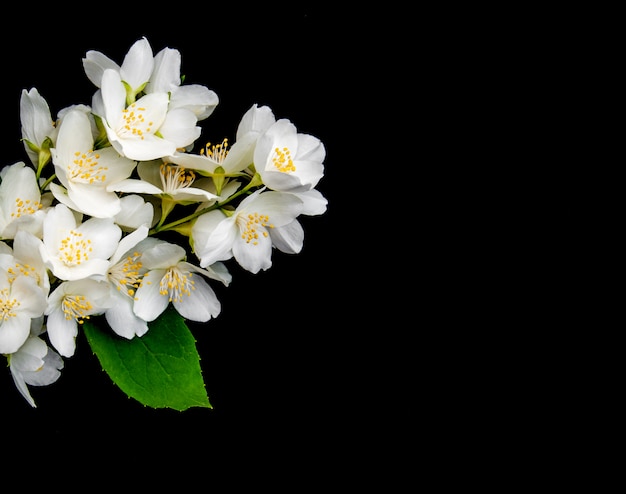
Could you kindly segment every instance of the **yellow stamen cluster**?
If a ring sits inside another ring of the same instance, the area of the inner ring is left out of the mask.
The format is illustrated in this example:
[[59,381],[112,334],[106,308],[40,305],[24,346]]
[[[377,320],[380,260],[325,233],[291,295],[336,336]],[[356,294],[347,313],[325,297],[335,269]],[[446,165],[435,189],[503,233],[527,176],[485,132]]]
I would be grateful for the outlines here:
[[182,301],[184,295],[190,296],[192,290],[195,290],[195,281],[191,279],[194,273],[189,272],[183,272],[177,267],[171,267],[166,272],[160,282],[160,294],[169,297],[169,302],[175,301],[178,302]]
[[20,303],[16,298],[9,299],[9,289],[5,288],[0,291],[0,322],[1,322],[13,317],[16,317],[15,307],[20,305]]
[[216,162],[221,164],[224,160],[228,153],[228,139],[226,138],[219,144],[211,146],[209,141],[204,148],[200,150],[200,154],[212,159]]
[[190,187],[195,180],[196,176],[194,172],[181,166],[169,164],[160,164],[160,174],[164,192],[169,193],[174,193],[180,189]]
[[66,321],[67,320],[75,319],[79,324],[83,324],[85,319],[89,319],[91,317],[86,313],[93,308],[92,304],[87,300],[85,296],[79,295],[67,295],[62,302],[62,309],[65,314]]
[[82,233],[71,230],[68,236],[63,239],[59,248],[59,257],[62,262],[69,266],[78,265],[89,259],[89,254],[92,250],[90,239],[84,240]]
[[152,133],[152,127],[155,122],[146,122],[143,113],[147,109],[144,107],[138,107],[136,103],[133,103],[127,108],[123,110],[124,127],[123,128],[134,136],[138,137],[143,140],[146,133],[148,134]]
[[18,275],[28,276],[32,276],[38,283],[42,280],[39,275],[36,271],[34,267],[28,264],[23,264],[19,262],[15,264],[15,270],[12,266],[7,268],[7,272],[9,275],[9,281],[12,283]]
[[115,265],[109,272],[109,276],[116,282],[117,290],[120,291],[124,288],[126,295],[133,297],[137,288],[140,286],[142,277],[140,273],[142,266],[139,253],[136,252],[129,256],[122,262]]
[[11,218],[18,218],[25,214],[33,214],[38,210],[42,209],[42,205],[39,201],[24,200],[20,198],[15,198],[15,207],[11,214]]
[[278,171],[287,173],[290,172],[295,172],[296,168],[292,159],[290,151],[287,147],[280,149],[277,146],[274,151],[275,155],[271,158],[274,165],[278,170]]
[[[241,232],[241,238],[245,240],[247,244],[251,242],[254,246],[258,244],[259,234],[256,229],[260,226],[267,228],[273,228],[274,226],[269,223],[269,216],[256,213],[250,213],[246,215],[240,215],[238,218],[238,222]],[[268,232],[264,230],[261,234],[265,237],[268,237]]]
[[75,158],[67,169],[69,180],[91,184],[95,182],[104,183],[106,180],[106,172],[109,168],[99,165],[100,154],[91,150],[85,153],[78,151],[74,153]]

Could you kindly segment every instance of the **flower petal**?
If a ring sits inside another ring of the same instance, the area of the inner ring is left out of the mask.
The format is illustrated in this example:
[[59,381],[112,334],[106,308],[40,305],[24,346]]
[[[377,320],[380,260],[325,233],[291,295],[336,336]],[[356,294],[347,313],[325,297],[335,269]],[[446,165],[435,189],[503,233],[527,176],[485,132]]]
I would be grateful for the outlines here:
[[194,290],[188,295],[183,295],[181,299],[173,301],[174,307],[180,315],[189,320],[200,322],[205,322],[218,316],[221,309],[221,305],[214,291],[202,277],[195,277]]

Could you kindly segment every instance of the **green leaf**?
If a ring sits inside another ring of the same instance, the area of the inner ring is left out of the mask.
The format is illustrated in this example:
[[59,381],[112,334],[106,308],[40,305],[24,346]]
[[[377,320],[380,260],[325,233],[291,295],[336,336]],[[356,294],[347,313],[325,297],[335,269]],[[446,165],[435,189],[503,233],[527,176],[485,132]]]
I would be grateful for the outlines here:
[[86,321],[83,327],[87,340],[103,368],[118,387],[130,397],[149,407],[158,408],[170,408],[180,411],[193,407],[211,408],[202,375],[194,337],[186,325],[183,318],[170,306],[159,318],[149,324],[149,331],[143,336],[128,340],[118,336],[109,328],[104,318],[97,318]]

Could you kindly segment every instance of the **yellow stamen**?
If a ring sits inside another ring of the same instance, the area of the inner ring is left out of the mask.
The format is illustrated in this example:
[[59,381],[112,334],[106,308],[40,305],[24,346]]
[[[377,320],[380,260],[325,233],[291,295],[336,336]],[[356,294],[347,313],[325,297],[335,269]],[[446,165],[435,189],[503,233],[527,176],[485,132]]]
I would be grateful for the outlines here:
[[124,123],[123,126],[123,130],[135,137],[139,137],[141,140],[145,139],[145,134],[152,134],[154,122],[146,122],[143,112],[145,112],[146,108],[137,106],[137,103],[132,103],[130,106],[122,111]]
[[5,289],[0,290],[0,323],[8,319],[16,316],[15,308],[19,307],[20,303],[17,299],[13,298],[9,298],[9,292],[8,288],[3,288]]
[[111,268],[108,274],[111,279],[117,286],[118,292],[123,290],[126,295],[133,297],[136,289],[140,286],[142,276],[140,272],[142,265],[139,253],[136,252],[131,255]]
[[191,272],[184,272],[175,266],[168,269],[160,282],[160,294],[164,296],[168,296],[170,302],[174,301],[178,302],[182,301],[184,295],[191,296],[191,291],[195,290],[195,281],[191,279],[193,275]]
[[78,265],[85,261],[89,261],[89,254],[92,250],[90,239],[85,240],[82,233],[70,230],[69,235],[61,240],[61,245],[59,248],[59,259],[68,266],[73,266]]
[[200,150],[200,154],[210,158],[220,164],[223,162],[228,153],[228,139],[226,138],[219,144],[211,146],[209,141],[204,148]]
[[92,184],[95,183],[104,183],[106,180],[106,172],[109,167],[101,166],[99,164],[100,154],[91,150],[85,153],[78,151],[74,153],[75,158],[68,167],[67,174],[70,180],[76,182]]
[[254,245],[258,245],[259,234],[257,230],[259,227],[263,227],[262,232],[263,237],[267,237],[268,233],[264,228],[274,228],[274,225],[269,223],[269,216],[261,214],[254,212],[256,213],[250,213],[246,215],[239,215],[237,218],[237,222],[241,231],[241,238],[247,243],[251,243]]
[[189,187],[192,185],[196,177],[195,173],[191,170],[189,170],[181,166],[169,164],[161,164],[160,171],[161,180],[164,192],[172,195],[181,189]]
[[281,172],[287,173],[296,171],[296,168],[292,159],[290,151],[287,147],[280,149],[277,146],[274,151],[275,155],[272,157],[272,161],[275,167]]
[[93,308],[92,304],[87,300],[85,296],[79,295],[68,295],[63,298],[63,300],[61,304],[66,320],[75,319],[79,324],[83,324],[85,319],[89,319],[91,317],[86,313]]
[[39,201],[24,200],[20,198],[15,198],[15,205],[13,210],[11,213],[11,218],[18,218],[25,214],[33,214],[38,210],[42,209],[42,205]]

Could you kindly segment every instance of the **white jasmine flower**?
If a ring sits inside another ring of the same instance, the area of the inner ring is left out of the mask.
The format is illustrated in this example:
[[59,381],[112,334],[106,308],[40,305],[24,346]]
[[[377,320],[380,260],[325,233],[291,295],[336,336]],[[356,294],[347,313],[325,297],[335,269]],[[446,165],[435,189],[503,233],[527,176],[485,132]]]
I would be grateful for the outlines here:
[[[126,107],[126,90],[118,72],[108,68],[103,72],[101,92],[103,114],[99,115],[102,119],[109,141],[121,155],[134,160],[151,160],[173,154],[176,150],[178,144],[164,138],[161,129],[165,121],[168,111],[169,99],[167,93],[153,93],[142,97]],[[99,111],[94,104],[94,112]]]
[[111,185],[110,189],[118,192],[151,194],[163,196],[176,202],[191,202],[214,201],[219,197],[205,189],[193,187],[196,176],[194,172],[173,164],[153,162],[139,162],[137,169],[140,179],[126,179]]
[[[305,232],[298,216],[324,214],[328,200],[315,188],[324,174],[325,149],[319,138],[299,132],[289,119],[277,120],[270,107],[253,104],[242,116],[234,134],[218,134],[218,139],[193,152],[202,130],[198,123],[212,115],[220,101],[215,92],[200,84],[189,84],[181,69],[181,52],[168,46],[155,54],[145,36],[133,43],[120,64],[98,51],[88,50],[82,61],[86,76],[95,86],[90,105],[73,104],[60,109],[53,120],[48,104],[35,88],[21,93],[20,108],[21,138],[29,159],[0,168],[0,353],[6,357],[16,388],[31,407],[36,408],[31,386],[45,386],[59,379],[65,359],[75,355],[80,325],[93,317],[116,338],[136,341],[123,354],[128,372],[142,372],[140,355],[135,351],[151,327],[167,322],[161,318],[173,309],[186,320],[202,323],[217,317],[222,310],[213,282],[227,287],[233,279],[224,261],[234,259],[240,268],[254,274],[271,267],[274,250],[293,255],[302,251]],[[211,406],[207,401],[197,398],[197,381],[188,400],[172,392],[162,400],[163,378],[193,371],[193,359],[143,375],[155,386],[127,392],[142,403],[164,407]],[[177,345],[159,347],[157,356],[169,357]],[[104,364],[113,348],[97,350]],[[112,371],[113,382],[123,384],[123,380]],[[173,243],[177,235],[183,242]]]
[[142,257],[142,263],[147,270],[136,293],[134,308],[135,314],[147,321],[154,321],[167,307],[171,303],[181,316],[192,321],[205,322],[220,315],[221,305],[215,293],[202,276],[195,276],[196,273],[220,281],[227,286],[230,282],[231,276],[223,266],[219,265],[214,269],[201,269],[184,260],[186,256],[185,250],[180,246],[161,241],[143,252]]
[[116,215],[121,209],[120,200],[117,194],[106,190],[108,186],[129,177],[136,165],[135,161],[122,157],[112,146],[94,151],[94,139],[88,115],[84,112],[77,109],[66,114],[60,126],[56,146],[50,150],[57,177],[67,190],[67,196],[51,183],[51,189],[56,198],[73,209],[94,217],[104,218]]
[[145,249],[157,241],[153,238],[147,238],[148,232],[148,227],[144,225],[122,239],[116,251],[111,258],[110,266],[104,279],[110,286],[111,305],[104,312],[105,317],[111,328],[115,333],[127,339],[131,339],[137,336],[143,336],[149,329],[146,321],[137,316],[133,310],[136,291],[146,270],[143,266],[141,257],[142,249],[139,244],[145,240]]
[[108,69],[116,71],[128,89],[129,98],[130,102],[135,100],[135,96],[143,90],[149,79],[154,67],[154,59],[152,49],[147,39],[144,37],[135,42],[131,47],[125,56],[121,66],[99,51],[92,50],[88,51],[82,61],[84,70],[88,78],[96,87],[101,88],[103,75],[104,71]]
[[43,315],[46,304],[46,297],[43,291],[37,284],[34,278],[8,270],[3,266],[15,264],[14,259],[6,259],[7,254],[0,254],[0,293],[0,354],[10,354],[16,352],[25,342],[30,332],[31,319]]
[[0,238],[13,239],[18,229],[25,230],[39,236],[41,235],[45,210],[49,205],[51,201],[42,198],[34,170],[26,166],[24,162],[19,162],[3,168],[0,172]]
[[109,259],[117,247],[122,235],[120,227],[114,223],[112,218],[91,218],[78,224],[73,212],[63,204],[58,204],[53,208],[49,209],[43,226],[43,242],[38,246],[43,261],[56,277],[62,280],[76,280],[99,274],[104,276],[109,266]]
[[301,213],[303,206],[302,200],[293,194],[284,193],[259,189],[244,199],[235,210],[227,215],[219,210],[210,211],[197,218],[191,230],[194,250],[199,259],[201,267],[207,267],[217,261],[223,261],[234,257],[243,268],[253,273],[268,269],[271,265],[272,243],[269,230],[289,224]]
[[75,352],[75,340],[78,333],[78,325],[83,324],[85,319],[89,319],[93,315],[100,315],[111,305],[110,288],[108,283],[90,279],[78,279],[80,280],[62,282],[49,296],[45,314],[47,318],[47,330],[50,342],[63,357],[71,357]]
[[144,161],[156,159],[173,154],[179,148],[183,149],[192,144],[200,136],[201,128],[197,125],[198,119],[193,112],[185,108],[170,106],[169,94],[165,92],[155,92],[147,94],[127,105],[126,98],[126,88],[117,71],[107,68],[103,74],[99,98],[94,98],[93,104],[94,112],[102,118],[109,142],[117,149],[120,154],[131,159]]
[[49,106],[45,99],[41,96],[36,88],[32,88],[30,91],[22,90],[20,101],[21,134],[25,150],[31,161],[39,172],[50,159],[50,155],[49,148],[54,145],[57,131],[53,120],[51,114]]
[[51,384],[57,381],[64,366],[63,360],[58,353],[51,348],[46,343],[39,335],[44,332],[42,327],[43,317],[32,320],[31,333],[25,342],[15,353],[8,355],[8,360],[12,377],[17,389],[31,406],[36,408],[36,404],[29,391],[28,386],[43,386]]
[[5,256],[0,255],[0,268],[4,268],[10,276],[27,276],[33,278],[37,284],[47,297],[50,290],[50,282],[48,270],[41,257],[39,249],[41,241],[31,233],[23,230],[17,232],[13,241],[13,249],[7,246],[8,250],[0,249],[0,252],[11,255]]
[[254,155],[254,162],[256,170],[260,175],[264,184],[269,188],[277,191],[294,192],[304,192],[315,187],[324,174],[324,168],[325,148],[319,139],[310,135],[298,133],[295,126],[288,120],[282,119],[277,121],[260,136],[256,144]]

